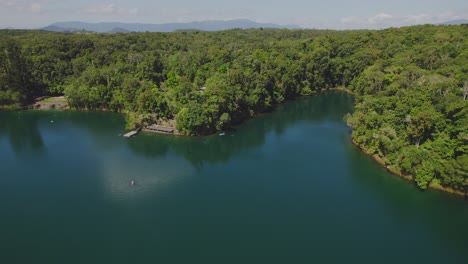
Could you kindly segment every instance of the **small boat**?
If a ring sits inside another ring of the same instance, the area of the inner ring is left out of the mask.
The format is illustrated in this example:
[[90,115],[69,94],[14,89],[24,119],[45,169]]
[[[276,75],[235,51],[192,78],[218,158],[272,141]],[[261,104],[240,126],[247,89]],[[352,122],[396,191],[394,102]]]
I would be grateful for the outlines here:
[[133,186],[135,185],[135,181],[133,180],[131,180],[130,185]]
[[225,134],[225,132],[222,132],[218,135],[220,136],[224,136]]

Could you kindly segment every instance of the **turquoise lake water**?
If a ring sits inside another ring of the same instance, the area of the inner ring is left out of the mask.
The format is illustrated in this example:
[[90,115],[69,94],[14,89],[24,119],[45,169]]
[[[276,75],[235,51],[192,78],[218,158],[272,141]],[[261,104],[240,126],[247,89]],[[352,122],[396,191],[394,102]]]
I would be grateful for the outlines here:
[[193,138],[140,133],[136,138],[123,139],[125,121],[121,115],[109,113],[10,111],[0,111],[0,263],[301,263],[468,263],[468,200],[436,191],[421,192],[414,185],[387,172],[351,144],[349,130],[343,122],[343,116],[352,110],[353,98],[343,93],[328,93],[322,95],[304,98],[281,105],[273,112],[249,121],[223,136],[217,135]]

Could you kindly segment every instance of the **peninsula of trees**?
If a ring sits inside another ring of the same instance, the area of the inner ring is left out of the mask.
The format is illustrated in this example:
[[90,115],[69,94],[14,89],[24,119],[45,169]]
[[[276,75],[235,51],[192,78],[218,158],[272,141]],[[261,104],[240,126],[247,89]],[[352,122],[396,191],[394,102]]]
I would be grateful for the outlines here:
[[355,112],[347,116],[346,120],[352,129],[352,138],[357,145],[382,159],[388,167],[403,174],[410,174],[420,188],[425,189],[430,185],[445,185],[468,194],[468,26],[433,26],[427,25],[374,31],[365,30],[354,31],[282,30],[275,29],[237,30],[214,32],[191,31],[168,33],[124,33],[110,34],[80,33],[67,34],[40,31],[0,30],[0,105],[11,107],[28,105],[37,97],[47,95],[65,95],[71,107],[78,109],[104,109],[126,113],[130,124],[149,122],[154,118],[175,119],[179,130],[188,135],[208,134],[228,128],[256,114],[272,110],[276,104],[303,95],[309,95],[327,88],[342,87],[355,94],[356,100]]

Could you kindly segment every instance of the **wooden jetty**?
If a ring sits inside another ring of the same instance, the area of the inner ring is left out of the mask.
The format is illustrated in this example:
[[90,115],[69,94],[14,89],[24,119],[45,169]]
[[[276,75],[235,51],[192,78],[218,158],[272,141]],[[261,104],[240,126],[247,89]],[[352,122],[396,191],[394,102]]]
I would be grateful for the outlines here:
[[172,127],[154,124],[144,128],[143,131],[148,132],[158,133],[169,134],[173,134],[177,135],[180,134],[178,130]]
[[131,131],[123,135],[124,137],[129,138],[134,136],[138,134],[141,130],[141,128],[139,128],[133,131]]

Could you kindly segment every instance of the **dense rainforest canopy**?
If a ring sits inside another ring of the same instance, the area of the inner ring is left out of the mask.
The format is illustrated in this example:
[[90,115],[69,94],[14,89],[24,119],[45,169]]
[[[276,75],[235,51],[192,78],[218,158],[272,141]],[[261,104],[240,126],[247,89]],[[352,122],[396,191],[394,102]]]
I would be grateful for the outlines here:
[[277,104],[301,95],[308,95],[327,88],[342,87],[356,94],[356,110],[345,118],[353,130],[352,137],[357,144],[371,153],[380,156],[389,167],[404,174],[411,174],[420,188],[425,189],[430,184],[447,186],[468,192],[468,26],[433,26],[427,25],[374,31],[335,31],[262,29],[213,32],[192,31],[168,33],[124,33],[113,34],[77,33],[70,34],[39,31],[0,30],[0,105],[27,105],[36,97],[46,95],[65,95],[71,107],[79,109],[105,109],[127,113],[130,124],[145,122],[152,118],[175,119],[178,127],[183,133],[193,135],[206,134],[225,129],[258,113],[269,111]]

